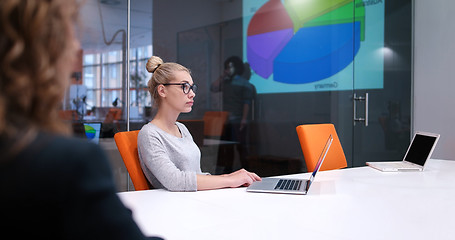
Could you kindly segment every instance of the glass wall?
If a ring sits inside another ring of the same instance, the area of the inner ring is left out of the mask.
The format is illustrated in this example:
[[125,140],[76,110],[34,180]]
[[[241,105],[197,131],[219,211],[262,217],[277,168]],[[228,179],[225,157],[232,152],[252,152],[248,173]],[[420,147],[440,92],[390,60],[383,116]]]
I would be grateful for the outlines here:
[[[129,77],[126,72],[126,45],[127,1],[87,1],[82,17],[86,26],[82,35],[81,81],[77,81],[64,106],[65,110],[77,111],[72,121],[77,125],[83,123],[101,123],[99,143],[110,153],[120,191],[128,189],[127,174],[112,137],[116,132],[127,130],[126,106],[130,107],[130,130],[139,129],[152,118],[155,110],[146,87],[150,75],[145,69],[146,60],[153,55],[159,56],[166,62],[177,62],[191,69],[194,82],[199,86],[192,112],[180,115],[178,120],[187,126],[202,153],[201,164],[202,170],[215,174],[228,173],[242,167],[266,176],[305,172],[306,167],[295,128],[300,124],[321,123],[334,123],[349,166],[363,166],[366,161],[400,159],[409,141],[411,116],[411,58],[412,0],[363,1],[359,0],[344,1],[232,0],[171,0],[165,1],[131,0],[131,29]],[[126,102],[126,80],[130,81],[130,102]],[[229,76],[228,69],[236,73]]]
[[[132,188],[126,169],[115,144],[113,137],[115,133],[128,130],[127,122],[132,130],[140,129],[143,124],[147,122],[147,110],[151,105],[151,99],[146,88],[149,76],[145,68],[146,61],[152,54],[153,49],[152,40],[152,10],[153,2],[146,0],[130,0],[131,23],[130,21],[129,77],[127,72],[127,24],[128,2],[124,0],[87,0],[82,8],[80,33],[81,49],[80,62],[75,70],[73,81],[63,104],[62,115],[65,119],[72,122],[75,135],[101,145],[110,157],[118,188],[121,192]],[[127,81],[130,81],[129,98],[129,104],[127,100]],[[130,116],[126,116],[128,105]]]

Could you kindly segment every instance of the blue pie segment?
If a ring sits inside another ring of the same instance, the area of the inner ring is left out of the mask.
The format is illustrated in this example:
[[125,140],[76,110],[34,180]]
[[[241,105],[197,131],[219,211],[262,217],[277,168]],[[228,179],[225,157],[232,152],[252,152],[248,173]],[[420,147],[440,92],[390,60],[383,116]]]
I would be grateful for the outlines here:
[[339,72],[352,62],[360,47],[360,22],[336,24],[300,28],[294,35],[274,60],[273,71],[275,81],[292,84],[298,84],[314,82],[323,79],[327,78]]

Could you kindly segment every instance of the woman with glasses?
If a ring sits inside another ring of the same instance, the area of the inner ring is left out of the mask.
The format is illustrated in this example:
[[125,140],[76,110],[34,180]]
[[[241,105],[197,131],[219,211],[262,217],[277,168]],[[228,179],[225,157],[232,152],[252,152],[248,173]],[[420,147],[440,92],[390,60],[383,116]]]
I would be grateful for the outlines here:
[[253,182],[262,180],[256,174],[242,169],[230,174],[216,176],[201,172],[200,163],[201,153],[187,128],[181,123],[177,122],[178,114],[191,112],[197,87],[194,83],[189,70],[180,64],[170,62],[164,63],[162,59],[153,55],[147,62],[146,70],[153,74],[148,83],[148,88],[158,110],[153,120],[144,126],[138,134],[138,149],[140,161],[145,175],[154,188],[164,188],[171,191],[192,191],[214,189],[231,187],[248,186]]

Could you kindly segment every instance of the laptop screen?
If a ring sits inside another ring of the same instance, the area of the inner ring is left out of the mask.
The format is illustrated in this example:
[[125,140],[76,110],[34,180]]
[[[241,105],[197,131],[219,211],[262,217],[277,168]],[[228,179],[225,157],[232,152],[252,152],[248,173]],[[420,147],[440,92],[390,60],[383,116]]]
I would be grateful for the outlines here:
[[315,176],[319,170],[327,154],[328,150],[329,150],[333,140],[333,136],[330,134],[322,151],[319,157],[319,159],[313,172],[308,182],[307,183],[307,190],[308,190],[315,177]]
[[101,123],[84,123],[85,133],[87,139],[95,143],[99,143],[100,134],[101,128]]
[[423,166],[428,158],[429,158],[438,139],[439,135],[430,135],[418,133],[416,133],[412,142],[408,150],[404,159],[405,161],[409,162]]

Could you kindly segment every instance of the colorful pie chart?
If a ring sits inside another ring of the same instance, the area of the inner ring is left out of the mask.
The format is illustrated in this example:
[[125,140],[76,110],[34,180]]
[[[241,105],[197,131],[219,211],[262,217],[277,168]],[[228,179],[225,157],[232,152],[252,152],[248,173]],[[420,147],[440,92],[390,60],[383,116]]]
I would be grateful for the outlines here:
[[316,1],[270,0],[263,5],[256,11],[248,25],[247,34],[247,59],[252,69],[260,76],[266,79],[273,75],[273,80],[283,83],[296,84],[315,82],[332,76],[347,67],[353,60],[360,48],[360,42],[365,39],[365,10],[361,0],[320,0]]
[[91,139],[95,138],[96,134],[96,131],[92,126],[88,125],[84,125],[85,129],[85,133],[87,138],[90,139]]

